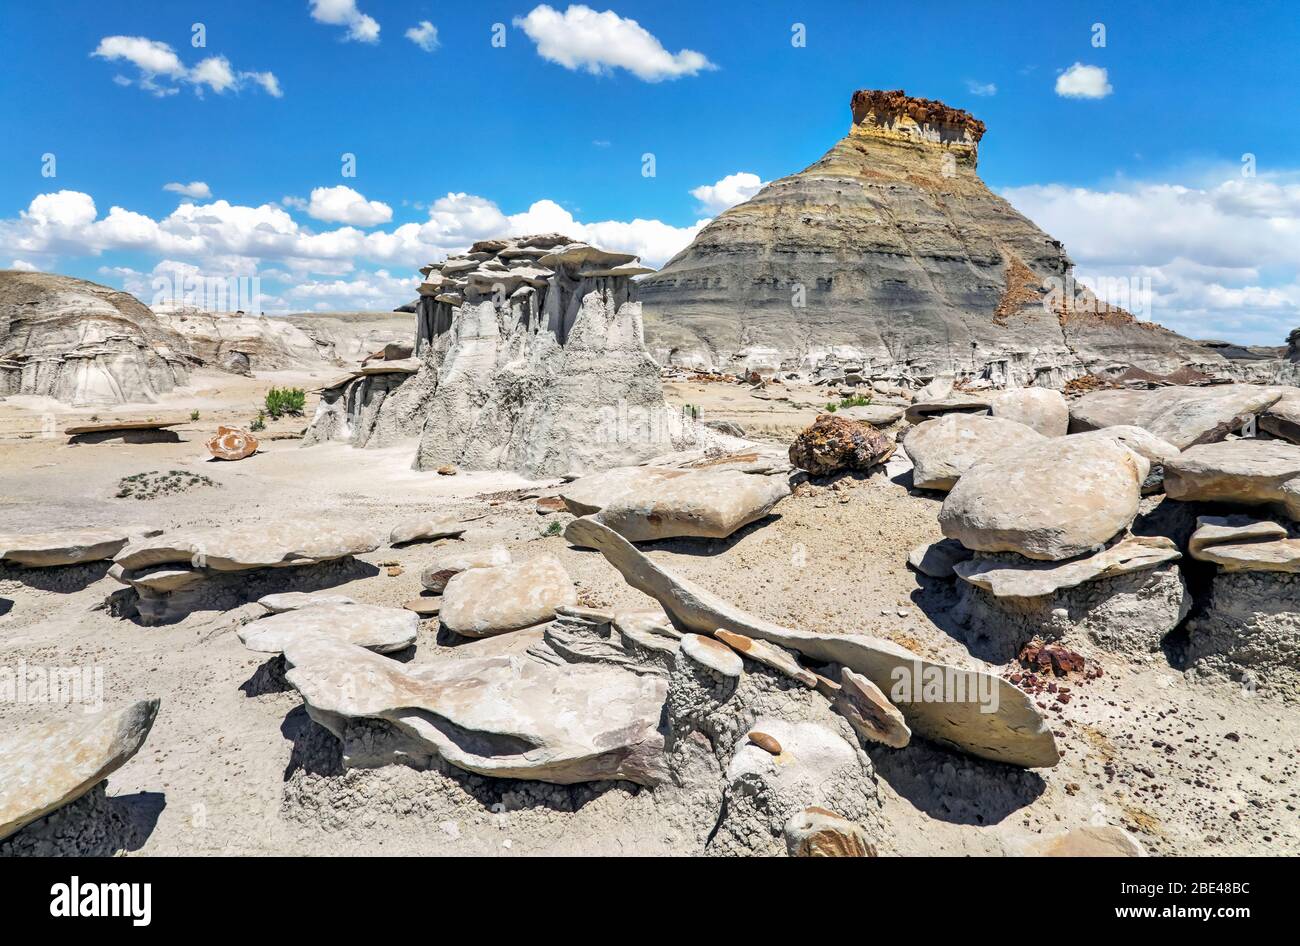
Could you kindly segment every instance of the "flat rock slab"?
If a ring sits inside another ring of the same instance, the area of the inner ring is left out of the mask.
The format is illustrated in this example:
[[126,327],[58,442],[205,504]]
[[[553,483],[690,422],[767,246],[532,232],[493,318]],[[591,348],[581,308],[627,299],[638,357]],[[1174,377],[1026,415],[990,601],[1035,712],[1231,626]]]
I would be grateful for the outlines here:
[[437,597],[418,597],[408,601],[403,605],[404,609],[410,611],[423,618],[435,616],[439,613],[441,606],[441,599]]
[[158,699],[138,702],[121,710],[89,715],[73,711],[55,721],[33,727],[7,727],[0,739],[0,838],[5,838],[33,821],[73,801],[98,784],[135,755],[151,729],[159,707]]
[[1165,468],[1165,493],[1171,498],[1180,500],[1221,502],[1240,505],[1268,505],[1279,509],[1293,520],[1300,520],[1300,446],[1281,441],[1240,439],[1200,445],[1184,450],[1178,457],[1168,462]]
[[1300,390],[1293,389],[1286,393],[1276,402],[1259,415],[1258,424],[1261,430],[1290,442],[1300,444]]
[[264,596],[255,602],[274,614],[281,613],[318,605],[354,605],[358,603],[346,595],[318,592],[283,592]]
[[65,428],[64,433],[70,436],[116,432],[120,431],[159,430],[180,426],[185,422],[180,420],[167,421],[147,420],[139,421],[116,421],[73,426]]
[[412,645],[417,637],[419,620],[417,615],[405,609],[358,604],[317,604],[268,616],[241,626],[236,633],[247,648],[257,652],[272,654],[283,653],[292,641],[303,635],[322,635],[380,653],[387,653],[404,649]]
[[871,403],[867,405],[838,409],[836,414],[847,419],[865,422],[877,427],[886,427],[896,423],[903,418],[906,412],[906,407],[901,405]]
[[496,546],[483,550],[475,551],[443,553],[435,558],[432,563],[421,572],[421,583],[425,589],[437,593],[443,592],[447,584],[454,576],[470,569],[501,566],[511,563],[512,557],[509,551],[502,546]]
[[1018,422],[1031,428],[1046,437],[1064,436],[1068,432],[1070,416],[1066,400],[1059,390],[1037,387],[1007,389],[991,397],[991,415]]
[[915,570],[931,577],[947,579],[955,576],[954,566],[958,563],[970,559],[974,553],[954,539],[944,539],[936,542],[922,544],[915,547],[908,554],[908,564]]
[[648,477],[641,485],[606,501],[598,514],[601,521],[633,542],[650,541],[678,537],[726,538],[739,529],[766,516],[779,501],[791,494],[787,477],[749,474],[725,470],[698,470],[694,471],[671,471],[680,475]]
[[1268,408],[1282,397],[1285,389],[1244,384],[1231,384],[1201,387],[1171,386],[1145,390],[1101,390],[1086,394],[1070,403],[1071,431],[1093,430],[1116,425],[1134,425],[1145,429],[1183,450],[1194,445],[1220,441],[1230,433],[1240,431],[1256,415]]
[[1189,540],[1189,554],[1196,559],[1216,564],[1226,571],[1251,571],[1300,572],[1300,539],[1291,538],[1287,529],[1278,523],[1241,516],[1219,517],[1204,516],[1197,519],[1198,527]]
[[732,470],[743,473],[773,475],[790,473],[793,469],[785,449],[752,442],[743,449],[730,450],[714,447],[684,450],[658,456],[639,465],[645,467],[690,470]]
[[649,466],[632,466],[617,468],[579,478],[563,485],[559,493],[570,513],[579,516],[600,512],[605,506],[629,496],[634,496],[686,475],[687,471],[671,467]]
[[1141,496],[1141,487],[1150,469],[1149,462],[1115,441],[1103,439],[1079,441],[1071,437],[1049,439],[1020,451],[1001,454],[968,470],[948,495],[938,517],[943,534],[977,551],[1009,551],[1040,560],[1064,560],[1102,547],[1133,521]]
[[689,633],[682,636],[679,652],[696,663],[722,676],[738,680],[743,671],[743,663],[739,655],[727,645],[711,637]]
[[544,555],[526,562],[463,571],[450,579],[444,589],[440,617],[444,628],[466,637],[485,637],[527,627],[553,619],[558,606],[577,604],[577,594],[572,580],[556,557]]
[[1016,563],[985,559],[975,559],[956,563],[954,572],[964,580],[999,597],[1039,597],[1101,579],[1157,567],[1163,563],[1181,558],[1181,554],[1173,541],[1163,536],[1150,537],[1129,537],[1091,556],[1064,562],[1046,562],[1026,560]]
[[928,420],[908,430],[902,441],[903,448],[913,463],[913,486],[924,489],[950,490],[967,470],[979,463],[1006,452],[1010,453],[1042,443],[1045,435],[1017,421],[999,417],[960,413],[952,413]]
[[988,414],[991,410],[991,401],[985,397],[954,396],[935,400],[918,401],[907,407],[905,413],[905,418],[908,423],[917,425],[933,417],[954,412],[980,414]]
[[437,756],[464,770],[491,777],[531,779],[564,784],[620,778],[650,787],[663,780],[663,736],[657,731],[668,686],[664,677],[636,674],[599,664],[553,666],[515,656],[472,657],[413,668],[341,641],[315,635],[296,639],[285,653],[288,682],[299,691],[312,718],[344,741],[347,761],[347,726],[350,719],[385,719],[402,734],[405,754]]
[[36,533],[0,534],[0,558],[29,568],[52,567],[112,559],[128,542],[128,536],[123,532],[111,530],[70,530],[64,531]]
[[369,552],[379,548],[380,538],[362,528],[304,521],[270,523],[174,531],[156,537],[135,539],[114,558],[125,569],[138,569],[146,566],[182,562],[219,571],[236,571],[266,567],[284,567],[326,561]]
[[[578,545],[598,549],[631,586],[657,599],[678,628],[708,635],[719,628],[773,643],[819,661],[838,663],[864,676],[889,696],[915,733],[979,757],[1026,767],[1054,766],[1060,758],[1050,726],[1025,692],[991,673],[961,669],[922,658],[892,642],[858,634],[832,635],[789,629],[752,616],[728,604],[705,589],[665,571],[612,530],[585,516],[570,522],[564,535]],[[934,685],[928,699],[922,687],[928,678]]]
[[467,525],[445,517],[434,517],[409,520],[398,525],[391,530],[389,542],[394,546],[413,542],[430,541],[445,538],[456,538],[461,536],[467,531]]
[[713,635],[742,656],[786,675],[810,688],[816,688],[817,679],[814,673],[802,667],[790,653],[774,644],[722,629],[718,629]]
[[841,670],[841,690],[833,705],[845,717],[856,732],[865,740],[895,748],[904,748],[910,743],[911,731],[900,712],[871,681],[844,666]]

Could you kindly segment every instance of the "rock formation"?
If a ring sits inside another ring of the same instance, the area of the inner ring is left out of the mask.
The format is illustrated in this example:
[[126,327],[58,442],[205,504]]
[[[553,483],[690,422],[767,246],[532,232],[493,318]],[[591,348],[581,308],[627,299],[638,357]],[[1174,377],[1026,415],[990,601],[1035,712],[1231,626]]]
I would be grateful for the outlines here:
[[184,337],[163,325],[147,307],[127,293],[76,278],[46,273],[4,270],[0,272],[0,395],[44,395],[75,405],[157,401],[158,396],[187,383],[190,364],[195,360]]
[[208,312],[193,308],[170,309],[158,307],[153,311],[160,324],[186,339],[193,354],[207,365],[236,374],[251,375],[254,371],[282,369],[321,363],[322,350],[312,338],[286,319],[235,312]]
[[1162,374],[1190,364],[1210,374],[1229,374],[1225,358],[1163,328],[1102,304],[1071,281],[1071,263],[1063,247],[986,187],[976,173],[978,146],[986,126],[965,112],[897,91],[863,90],[853,94],[850,134],[807,169],[768,185],[751,199],[722,213],[658,273],[641,281],[650,350],[659,361],[742,372],[810,369],[827,360],[851,365],[868,379],[927,379],[943,372],[1013,384],[1060,387],[1070,378],[1133,366]]
[[556,234],[476,242],[468,252],[424,268],[414,350],[419,370],[407,378],[380,364],[381,379],[346,380],[333,396],[328,389],[306,442],[345,438],[355,446],[380,445],[419,435],[416,468],[511,469],[533,476],[594,471],[725,438],[665,406],[658,367],[644,348],[639,302],[634,302],[632,276],[648,272],[631,254],[610,253]]

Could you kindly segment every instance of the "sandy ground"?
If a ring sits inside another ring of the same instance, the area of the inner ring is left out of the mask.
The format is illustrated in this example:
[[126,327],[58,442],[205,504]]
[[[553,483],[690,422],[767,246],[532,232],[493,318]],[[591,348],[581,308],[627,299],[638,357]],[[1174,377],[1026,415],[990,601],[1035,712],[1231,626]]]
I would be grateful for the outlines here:
[[[249,696],[240,690],[263,661],[240,646],[229,617],[202,611],[175,625],[150,628],[94,610],[118,585],[97,566],[60,576],[0,569],[0,595],[14,603],[0,619],[0,666],[102,667],[106,705],[159,696],[163,707],[142,751],[108,780],[109,802],[140,827],[139,854],[358,853],[518,854],[539,853],[675,853],[688,847],[663,821],[651,793],[617,785],[566,790],[474,779],[461,783],[427,773],[391,772],[362,807],[333,812],[321,793],[303,801],[299,782],[287,793],[297,745],[313,737],[294,692]],[[1089,823],[1122,824],[1157,854],[1300,853],[1297,776],[1300,707],[1184,676],[1159,654],[1136,662],[1080,648],[1105,669],[1104,677],[1076,687],[1077,699],[1051,713],[1065,757],[1055,769],[1023,772],[919,743],[901,751],[872,749],[882,791],[885,853],[1005,854],[1031,835]],[[181,416],[180,443],[68,445],[64,436],[46,436],[51,411],[63,426],[90,415],[12,399],[0,403],[0,530],[25,531],[106,524],[172,527],[304,519],[361,524],[382,531],[425,512],[478,516],[463,539],[377,551],[335,589],[365,602],[398,606],[418,594],[420,569],[444,548],[506,544],[519,558],[547,552],[557,555],[578,583],[583,604],[645,604],[596,553],[570,549],[528,499],[493,498],[507,489],[552,493],[555,483],[530,484],[506,474],[464,473],[451,477],[410,471],[414,446],[360,451],[334,445],[302,449],[292,436],[306,424],[300,417],[270,424],[262,453],[236,464],[208,461],[202,444],[220,422],[246,423],[270,384],[310,384],[305,372],[252,379],[207,373],[160,405],[100,413],[108,416]],[[938,537],[938,500],[879,474],[801,489],[767,519],[724,541],[671,541],[646,546],[652,558],[756,614],[797,628],[875,634],[956,663],[974,664],[946,612],[953,600],[946,584],[917,576],[904,563],[911,546]],[[670,383],[669,397],[770,436],[814,417],[826,391],[765,391],[772,399],[755,398],[741,385]],[[150,500],[114,498],[122,476],[172,469],[200,472],[218,484]],[[424,622],[414,661],[454,659],[478,650],[523,647],[534,632],[453,648],[438,643],[436,623]],[[0,702],[0,727],[32,722],[82,708]]]

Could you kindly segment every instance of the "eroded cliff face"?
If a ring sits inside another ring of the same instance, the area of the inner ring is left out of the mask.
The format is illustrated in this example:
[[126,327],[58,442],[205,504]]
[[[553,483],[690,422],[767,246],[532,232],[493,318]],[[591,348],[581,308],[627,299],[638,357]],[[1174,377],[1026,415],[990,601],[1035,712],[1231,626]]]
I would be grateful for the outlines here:
[[1225,360],[1176,334],[1070,292],[1071,262],[1062,246],[989,189],[977,175],[978,147],[985,125],[962,110],[895,91],[862,90],[852,97],[853,122],[849,133],[808,169],[769,184],[752,199],[717,216],[682,253],[640,284],[649,350],[661,362],[742,371],[809,370],[828,360],[861,365],[870,377],[916,380],[950,372],[1016,385],[1037,384],[1058,387],[1074,377],[1124,364],[1162,373],[1190,364],[1215,375],[1228,373]]
[[152,402],[157,396],[187,382],[190,362],[196,362],[184,337],[160,324],[151,311],[130,294],[76,278],[47,273],[4,270],[0,272],[0,395],[44,395],[75,405]]

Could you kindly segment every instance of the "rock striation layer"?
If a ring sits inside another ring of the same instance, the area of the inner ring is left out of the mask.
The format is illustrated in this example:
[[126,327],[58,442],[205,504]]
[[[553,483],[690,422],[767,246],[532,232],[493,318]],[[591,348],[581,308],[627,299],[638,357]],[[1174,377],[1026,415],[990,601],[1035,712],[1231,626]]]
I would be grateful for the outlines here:
[[1230,374],[1225,358],[1159,326],[1102,304],[1073,282],[1066,249],[985,186],[975,170],[984,124],[963,111],[897,91],[864,90],[853,94],[851,130],[814,165],[765,186],[755,197],[718,215],[688,247],[640,284],[651,353],[662,362],[735,372],[813,369],[825,363],[853,364],[866,378],[922,380],[946,373],[1012,384],[1060,387],[1073,377],[1133,367],[1164,374],[1189,364],[1209,374]]

